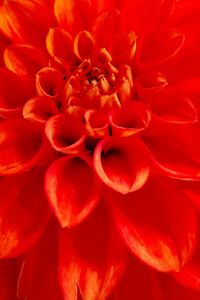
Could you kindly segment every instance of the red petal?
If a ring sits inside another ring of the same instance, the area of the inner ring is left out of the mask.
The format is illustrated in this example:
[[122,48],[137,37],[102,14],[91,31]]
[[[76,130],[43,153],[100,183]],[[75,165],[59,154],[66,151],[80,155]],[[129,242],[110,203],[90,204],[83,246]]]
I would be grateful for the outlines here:
[[127,268],[119,283],[115,289],[113,295],[113,300],[128,300],[132,299],[143,300],[164,300],[164,298],[155,272],[150,268],[139,262],[130,259],[128,263]]
[[56,101],[62,90],[62,87],[64,82],[62,76],[62,74],[57,70],[53,68],[49,67],[47,67],[40,69],[40,70],[36,75],[36,86],[37,94],[40,96],[45,96]]
[[103,12],[103,13],[98,16],[95,22],[93,29],[94,35],[100,47],[107,47],[111,42],[116,33],[119,31],[119,26],[120,14],[118,10],[117,9],[113,9],[113,10]]
[[191,201],[192,201],[199,210],[200,207],[200,196],[199,198],[200,192],[200,181],[178,181],[178,182],[180,185],[180,187]]
[[[0,25],[0,29],[15,43],[25,43],[33,45],[42,45],[43,41],[43,33],[44,35],[43,27],[39,28],[37,24],[37,20],[31,10],[26,9],[30,6],[25,4],[20,4],[20,3],[16,1],[11,1],[7,2],[4,2],[2,7],[0,9],[0,14],[2,21]],[[37,11],[37,16],[39,10],[42,16],[42,11],[40,5],[37,4],[35,8]],[[27,1],[30,5],[33,4],[33,1]],[[44,13],[43,16],[44,18]]]
[[94,155],[94,166],[97,173],[101,179],[105,184],[113,189],[118,192],[124,194],[140,189],[145,183],[148,177],[149,173],[149,161],[147,153],[143,144],[138,138],[135,137],[131,139],[127,138],[108,138],[101,141],[96,147]]
[[130,64],[135,54],[136,48],[136,36],[134,32],[132,31],[128,33],[126,33],[120,34],[115,37],[114,41],[112,41],[112,50],[111,50],[113,61],[119,66],[122,64]]
[[115,218],[116,224],[122,237],[131,251],[147,264],[160,271],[166,271],[179,270],[190,258],[193,253],[196,241],[197,231],[196,216],[193,207],[188,204],[187,199],[172,182],[158,178],[153,178],[140,190],[134,193],[130,193],[124,196],[113,192],[108,194],[110,198],[111,202],[110,206]]
[[156,28],[159,25],[165,22],[166,19],[170,14],[174,4],[174,0],[153,0],[149,1],[143,0],[127,0],[122,2],[122,17],[121,22],[123,31],[130,30],[134,30],[139,35],[142,33],[149,32]]
[[50,118],[46,124],[46,128],[45,129],[46,135],[54,149],[65,154],[74,154],[78,153],[83,152],[85,151],[83,143],[85,138],[84,128],[81,117],[76,115],[65,113],[67,114],[60,114]]
[[123,0],[111,0],[107,1],[103,0],[103,1],[96,0],[92,0],[92,3],[95,9],[96,14],[99,15],[103,12],[106,11],[117,8],[118,9],[122,8],[121,7],[121,3],[122,5]]
[[20,44],[22,45],[12,45],[8,47],[7,48],[4,53],[4,62],[6,67],[13,72],[20,76],[30,77],[34,77],[35,75],[39,70],[41,68],[47,65],[47,59],[45,55],[41,50],[36,47],[30,45],[26,45]]
[[197,122],[197,109],[195,106],[194,102],[189,98],[177,91],[173,89],[167,88],[169,89],[166,88],[162,89],[158,92],[151,98],[147,98],[147,101],[144,101],[150,106],[150,110],[156,115],[160,118],[166,121],[171,123],[184,124],[193,124]]
[[1,238],[0,243],[0,256],[5,257],[18,256],[24,252],[33,245],[42,234],[49,219],[49,212],[47,208],[46,199],[44,198],[43,185],[43,172],[39,169],[36,169],[20,175],[5,177],[0,180],[0,191],[1,195],[0,212],[0,234]]
[[82,30],[90,30],[95,16],[94,17],[94,12],[92,8],[91,3],[89,0],[71,0],[66,2],[65,0],[55,0],[54,8],[54,12],[57,19],[59,25],[67,31],[74,34]]
[[200,138],[198,128],[171,124],[168,122],[164,122],[156,121],[153,128],[150,130],[144,138],[146,144],[150,150],[155,161],[154,161],[157,172],[164,174],[164,175],[184,180],[196,180],[200,178],[200,146],[199,142]]
[[165,299],[168,300],[180,300],[178,299],[185,300],[199,300],[199,292],[186,288],[174,280],[172,276],[168,275],[166,275],[158,274],[159,282],[165,296]]
[[19,77],[13,73],[6,69],[0,68],[0,115],[7,118],[10,117],[15,117],[21,115],[23,105],[24,105],[26,101],[30,98],[32,94],[25,82]]
[[108,126],[109,124],[107,115],[95,110],[87,110],[84,116],[86,122],[86,126],[88,133],[92,136],[97,137],[101,137],[108,136]]
[[104,206],[102,207],[98,207],[92,215],[84,223],[70,231],[66,230],[61,230],[60,243],[60,278],[64,296],[64,299],[76,300],[77,290],[77,284],[84,299],[96,300],[97,299],[102,300],[106,299],[109,294],[118,281],[124,269],[125,260],[124,253],[124,248],[111,223],[107,212]]
[[[200,259],[199,255],[200,251],[200,240],[198,237],[198,242],[193,256],[191,260],[180,272],[174,273],[175,278],[181,283],[186,286],[186,287],[200,290]],[[200,230],[200,225],[199,228]]]
[[95,40],[91,33],[87,31],[80,31],[76,36],[74,40],[74,52],[78,59],[79,58],[81,60],[87,59],[87,58],[91,57],[93,53]]
[[3,300],[17,300],[16,294],[17,286],[18,274],[17,262],[14,260],[1,260],[0,263],[0,299]]
[[70,34],[64,30],[58,27],[53,27],[55,28],[50,28],[48,34],[46,38],[46,46],[48,51],[51,56],[55,56],[61,58],[66,61],[69,62],[71,62],[73,58],[73,45],[72,38]]
[[151,117],[151,115],[149,111],[146,106],[139,102],[134,101],[136,102],[131,102],[125,104],[122,108],[118,110],[114,110],[110,115],[110,121],[112,128],[113,135],[120,136],[124,136],[122,137],[134,135],[142,131],[146,128],[148,127]]
[[137,91],[139,98],[144,99],[142,98],[149,100],[149,98],[153,96],[158,92],[164,88],[168,85],[167,79],[164,74],[160,73],[162,72],[152,71],[148,71],[146,72],[142,72],[140,76],[139,75],[136,81]]
[[7,120],[0,123],[0,133],[1,138],[0,151],[0,176],[5,175],[18,173],[29,169],[34,166],[39,159],[41,154],[43,141],[41,134],[38,129],[29,122],[25,120],[21,119],[14,119],[12,120]]
[[18,284],[18,295],[19,299],[40,300],[48,299],[49,300],[62,300],[61,293],[58,283],[58,245],[57,228],[53,222],[50,224],[40,240],[38,242],[26,255],[24,259]]
[[177,58],[173,65],[171,65],[167,73],[166,74],[168,81],[172,86],[186,94],[196,94],[198,95],[200,91],[200,78],[199,74],[200,64],[200,52],[199,48],[189,49],[189,50],[184,52],[179,58]]
[[184,35],[176,30],[174,29],[169,29],[163,28],[165,29],[159,29],[144,36],[144,38],[139,41],[138,50],[138,63],[144,66],[160,64],[168,61],[176,55],[180,51],[183,46],[185,39]]
[[91,212],[97,204],[99,200],[100,196],[100,186],[99,181],[96,176],[90,164],[90,160],[74,156],[70,157],[65,157],[55,161],[49,168],[46,174],[45,187],[49,202],[52,208],[62,227],[71,227],[76,225],[84,220]]
[[30,120],[35,121],[40,123],[44,123],[51,117],[59,113],[59,111],[54,101],[48,98],[44,97],[37,97],[33,98],[26,103],[23,109],[23,114],[24,118]]
[[0,66],[1,68],[4,64],[3,59],[3,54],[5,49],[10,43],[9,39],[7,39],[0,31]]
[[170,18],[170,24],[171,24],[177,28],[179,28],[186,38],[186,42],[187,46],[199,46],[199,42],[200,34],[199,30],[195,30],[193,29],[198,28],[199,19],[200,15],[200,4],[198,0],[188,1],[182,0],[177,2],[175,9],[171,17]]

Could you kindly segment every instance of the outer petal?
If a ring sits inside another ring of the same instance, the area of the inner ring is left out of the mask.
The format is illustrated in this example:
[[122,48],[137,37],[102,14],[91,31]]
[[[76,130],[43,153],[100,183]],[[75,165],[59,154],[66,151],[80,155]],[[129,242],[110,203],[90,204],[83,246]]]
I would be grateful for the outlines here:
[[120,193],[125,194],[140,189],[145,183],[148,177],[150,165],[149,164],[149,158],[146,151],[145,147],[141,141],[136,137],[131,138],[108,138],[101,141],[96,147],[94,155],[94,166],[97,173],[103,182],[114,190]]
[[[181,283],[187,287],[190,288],[198,290],[200,290],[200,259],[199,255],[200,251],[200,240],[198,237],[198,242],[193,256],[191,260],[180,272],[174,273],[175,278]],[[200,230],[200,225],[199,228]]]
[[155,121],[155,123],[144,138],[146,144],[150,150],[154,159],[155,167],[156,172],[158,172],[168,176],[184,180],[196,180],[200,178],[200,148],[199,139],[200,141],[199,131],[198,127],[191,127],[183,125],[182,126],[178,125],[170,124],[169,122],[165,122]]
[[32,96],[32,92],[31,91],[26,84],[20,77],[6,69],[2,68],[0,68],[0,115],[7,118],[10,117],[15,117],[21,114],[22,108],[22,107],[28,99]]
[[42,45],[43,41],[44,34],[44,30],[45,26],[41,26],[41,28],[39,28],[37,19],[38,11],[40,11],[40,17],[42,14],[43,23],[47,15],[45,11],[46,7],[41,8],[39,1],[36,5],[36,1],[27,1],[22,3],[22,1],[10,1],[8,2],[3,2],[0,8],[0,14],[2,21],[0,25],[0,29],[15,43],[26,43],[36,45]]
[[165,1],[157,0],[148,1],[144,0],[127,0],[122,2],[122,18],[121,22],[122,24],[123,30],[130,30],[134,29],[136,32],[136,34],[139,34],[150,31],[163,23],[170,14],[173,8],[175,1],[171,0],[163,0]]
[[34,77],[35,75],[39,70],[41,68],[47,65],[47,58],[43,52],[39,49],[36,47],[29,45],[20,44],[16,45],[12,45],[6,48],[5,52],[4,53],[4,62],[6,67],[13,72],[20,76],[30,77]]
[[168,275],[160,274],[158,274],[158,278],[166,300],[179,300],[177,299],[186,300],[199,300],[199,292],[184,287],[174,280],[172,276]]
[[185,38],[183,34],[175,29],[169,28],[163,28],[154,31],[143,37],[138,43],[138,63],[140,67],[150,67],[161,64],[167,62],[178,54],[178,53],[182,48],[184,44]]
[[198,116],[197,112],[197,108],[194,101],[188,97],[178,91],[171,88],[164,88],[157,92],[153,97],[149,97],[144,100],[150,107],[150,109],[155,115],[164,120],[170,123],[181,124],[192,124],[197,123]]
[[55,0],[54,9],[55,15],[60,26],[68,31],[73,34],[78,32],[81,30],[90,30],[95,16],[91,4],[92,3],[88,0],[73,0],[69,1],[61,0]]
[[64,230],[61,231],[60,242],[60,281],[63,291],[64,299],[76,300],[77,290],[77,285],[79,288],[82,296],[84,300],[105,300],[119,279],[124,269],[125,260],[124,253],[124,248],[111,223],[107,212],[104,206],[100,206],[95,211],[84,223],[70,231]]
[[49,214],[43,192],[43,172],[39,169],[35,169],[24,174],[2,178],[0,179],[0,191],[1,195],[0,208],[0,256],[5,257],[17,256],[24,252],[35,243],[43,232],[49,218]]
[[46,174],[45,187],[48,198],[51,206],[62,227],[71,227],[76,225],[84,220],[91,212],[97,204],[99,200],[100,196],[100,188],[99,181],[96,176],[91,166],[91,162],[87,158],[85,159],[78,157],[74,156],[72,157],[65,157],[58,160],[53,163],[48,169]]
[[116,287],[112,296],[112,298],[108,300],[128,300],[132,299],[143,300],[163,300],[165,299],[162,292],[160,285],[159,287],[159,282],[156,276],[156,272],[146,266],[138,261],[131,259],[128,262],[126,270],[119,283]]
[[40,300],[48,299],[49,300],[62,300],[61,294],[58,283],[58,249],[57,224],[51,222],[47,229],[44,233],[42,237],[38,242],[26,255],[24,259],[18,284],[18,295],[19,299]]
[[6,175],[18,173],[27,170],[31,168],[36,164],[40,157],[42,152],[43,140],[42,136],[38,128],[34,126],[29,122],[25,120],[21,119],[14,119],[0,122],[0,141],[1,139],[0,148],[0,175]]
[[113,9],[113,10],[103,12],[103,13],[98,16],[94,24],[93,30],[94,36],[95,36],[100,47],[106,47],[110,44],[113,39],[117,32],[118,34],[119,28],[120,13],[117,9]]
[[18,272],[17,264],[16,260],[12,259],[14,260],[1,260],[0,263],[0,299],[3,300],[17,300],[16,293],[17,288]]
[[193,207],[188,204],[187,199],[173,183],[159,178],[153,178],[140,190],[134,193],[130,193],[125,196],[115,193],[109,194],[111,202],[110,206],[114,216],[117,227],[122,237],[131,251],[147,264],[160,271],[170,271],[174,270],[178,271],[190,258],[193,253],[195,245],[197,232],[196,216]]
[[175,60],[173,65],[171,65],[166,73],[167,78],[169,83],[170,84],[177,89],[183,92],[184,93],[191,95],[198,95],[200,91],[200,78],[199,74],[200,66],[200,52],[199,48],[189,48],[188,50],[183,52],[181,56]]

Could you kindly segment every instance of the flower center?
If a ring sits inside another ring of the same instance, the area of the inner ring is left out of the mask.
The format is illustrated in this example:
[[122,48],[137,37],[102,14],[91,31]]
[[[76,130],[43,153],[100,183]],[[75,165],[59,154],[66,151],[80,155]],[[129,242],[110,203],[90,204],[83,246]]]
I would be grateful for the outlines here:
[[132,92],[133,84],[132,74],[131,69],[128,65],[122,65],[118,68],[112,64],[112,60],[111,56],[107,50],[103,48],[89,58],[83,60],[80,64],[74,71],[69,78],[66,84],[65,91],[65,99],[62,104],[65,108],[71,105],[77,105],[87,109],[99,109],[107,107],[110,109],[117,107],[121,107],[122,103],[127,99],[124,98],[130,97]]

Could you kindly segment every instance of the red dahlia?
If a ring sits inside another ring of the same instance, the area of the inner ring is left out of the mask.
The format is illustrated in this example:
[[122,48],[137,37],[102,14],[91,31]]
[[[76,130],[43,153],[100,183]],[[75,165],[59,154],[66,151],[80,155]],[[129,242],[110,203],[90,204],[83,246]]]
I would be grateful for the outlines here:
[[0,196],[0,300],[134,300],[200,300],[200,241],[198,235],[200,199],[200,105],[200,4],[198,0],[67,0],[7,0],[0,0]]

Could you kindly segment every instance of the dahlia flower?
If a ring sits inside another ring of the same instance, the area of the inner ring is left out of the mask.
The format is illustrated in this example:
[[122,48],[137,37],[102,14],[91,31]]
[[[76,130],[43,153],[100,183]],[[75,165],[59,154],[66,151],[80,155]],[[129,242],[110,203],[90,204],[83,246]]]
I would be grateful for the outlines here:
[[166,300],[200,300],[200,239],[198,234],[200,217],[200,104],[200,4],[198,0],[39,0],[0,0],[0,220],[0,300]]

